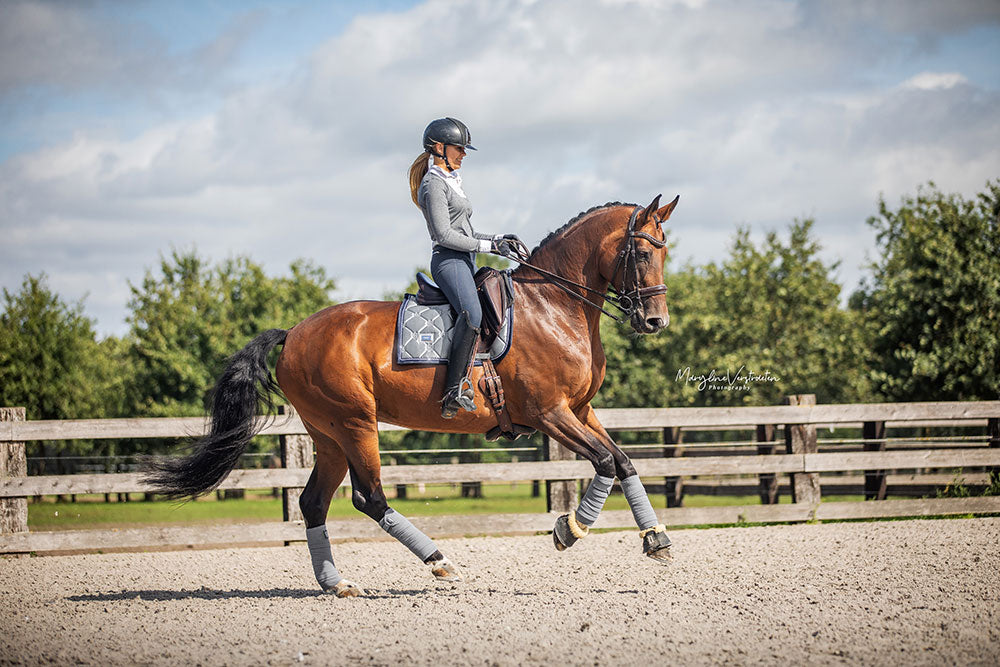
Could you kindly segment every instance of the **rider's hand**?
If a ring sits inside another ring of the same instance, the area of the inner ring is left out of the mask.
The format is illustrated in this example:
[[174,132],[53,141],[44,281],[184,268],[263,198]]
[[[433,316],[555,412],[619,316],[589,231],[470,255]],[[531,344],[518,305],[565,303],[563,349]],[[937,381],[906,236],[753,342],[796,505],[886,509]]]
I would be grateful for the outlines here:
[[518,261],[526,259],[530,254],[525,244],[514,234],[505,234],[494,240],[494,245],[496,254]]

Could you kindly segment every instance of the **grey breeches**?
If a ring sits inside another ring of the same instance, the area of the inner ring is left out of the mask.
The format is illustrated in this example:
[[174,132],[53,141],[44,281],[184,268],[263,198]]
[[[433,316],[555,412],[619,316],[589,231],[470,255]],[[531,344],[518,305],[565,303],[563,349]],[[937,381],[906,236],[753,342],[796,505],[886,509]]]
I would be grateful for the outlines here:
[[445,294],[454,310],[460,314],[463,310],[468,313],[470,326],[479,327],[482,319],[482,312],[473,277],[475,272],[474,253],[457,251],[435,244],[432,255],[431,268],[432,277]]

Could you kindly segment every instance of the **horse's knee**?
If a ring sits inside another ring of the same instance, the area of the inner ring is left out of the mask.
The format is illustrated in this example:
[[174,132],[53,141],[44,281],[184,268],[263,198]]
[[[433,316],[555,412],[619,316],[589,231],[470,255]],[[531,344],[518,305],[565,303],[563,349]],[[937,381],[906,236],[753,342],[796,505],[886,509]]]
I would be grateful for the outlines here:
[[612,478],[616,476],[616,465],[613,456],[609,453],[605,452],[597,455],[597,456],[592,462],[596,473],[603,476]]
[[355,508],[377,522],[381,520],[389,509],[384,494],[371,492],[366,493],[363,489],[355,488],[352,494],[352,502]]
[[614,458],[614,476],[617,476],[621,481],[637,474],[637,473],[630,459],[622,453],[621,458]]

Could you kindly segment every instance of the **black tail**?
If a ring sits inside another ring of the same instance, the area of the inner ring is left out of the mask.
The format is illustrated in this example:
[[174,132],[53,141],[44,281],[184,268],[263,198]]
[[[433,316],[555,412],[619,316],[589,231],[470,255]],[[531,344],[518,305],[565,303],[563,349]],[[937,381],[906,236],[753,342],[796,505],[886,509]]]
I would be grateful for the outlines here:
[[267,366],[266,359],[271,349],[285,341],[287,331],[279,329],[272,329],[260,334],[231,358],[213,390],[211,414],[211,427],[209,433],[192,444],[190,454],[181,458],[159,460],[150,463],[144,481],[153,486],[153,492],[164,495],[171,499],[193,499],[216,488],[237,464],[250,441],[263,427],[256,423],[255,417],[262,403],[266,412],[273,412],[273,394],[280,391]]

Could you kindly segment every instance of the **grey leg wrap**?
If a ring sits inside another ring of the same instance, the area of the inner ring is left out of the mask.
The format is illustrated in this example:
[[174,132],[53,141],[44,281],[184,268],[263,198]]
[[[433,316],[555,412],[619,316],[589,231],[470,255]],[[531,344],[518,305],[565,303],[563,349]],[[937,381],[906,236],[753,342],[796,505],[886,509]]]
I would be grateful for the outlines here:
[[653,509],[638,475],[633,475],[621,481],[621,486],[640,531],[658,525],[659,521]]
[[327,530],[325,525],[320,525],[306,530],[308,547],[315,575],[318,582],[324,590],[330,590],[343,579],[333,562],[332,553]]
[[576,511],[576,518],[578,522],[587,526],[593,526],[599,515],[612,488],[614,478],[597,474],[588,487]]
[[378,523],[386,532],[405,546],[423,562],[438,550],[435,544],[423,533],[418,529],[403,515],[390,508]]

